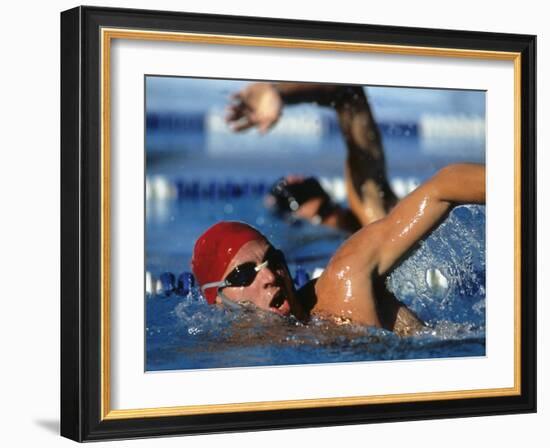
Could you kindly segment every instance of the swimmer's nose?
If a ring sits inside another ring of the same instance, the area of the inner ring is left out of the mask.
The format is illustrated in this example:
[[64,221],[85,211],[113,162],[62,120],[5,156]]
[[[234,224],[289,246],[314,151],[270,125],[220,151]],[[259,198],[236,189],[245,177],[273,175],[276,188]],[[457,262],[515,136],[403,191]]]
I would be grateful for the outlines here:
[[261,280],[264,287],[268,287],[274,284],[276,279],[276,276],[268,265],[259,272],[258,275],[259,275]]

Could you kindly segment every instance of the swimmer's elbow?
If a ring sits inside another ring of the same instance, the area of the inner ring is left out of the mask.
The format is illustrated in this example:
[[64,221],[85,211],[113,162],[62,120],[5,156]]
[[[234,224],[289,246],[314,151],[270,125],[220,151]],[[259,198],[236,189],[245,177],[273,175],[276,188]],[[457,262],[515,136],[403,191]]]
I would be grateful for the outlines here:
[[451,186],[456,185],[456,181],[458,177],[459,168],[457,164],[453,164],[444,167],[438,171],[426,185],[427,194],[434,200],[441,201],[446,201],[452,195],[451,190]]
[[485,203],[485,166],[478,164],[461,163],[449,165],[441,169],[437,173],[426,185],[430,195],[436,200],[440,202],[451,203]]

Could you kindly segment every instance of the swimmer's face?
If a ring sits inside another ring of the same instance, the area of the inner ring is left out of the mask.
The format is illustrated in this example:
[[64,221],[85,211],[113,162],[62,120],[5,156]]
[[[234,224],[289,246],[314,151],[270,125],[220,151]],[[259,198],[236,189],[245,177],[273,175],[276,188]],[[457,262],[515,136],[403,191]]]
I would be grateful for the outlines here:
[[[250,302],[260,309],[273,312],[280,315],[287,316],[292,314],[301,319],[303,312],[295,294],[292,281],[285,262],[281,265],[269,263],[258,271],[254,280],[249,286],[241,287],[224,287],[223,294],[229,299],[236,302],[245,301]],[[252,262],[258,266],[265,261],[267,253],[271,245],[263,239],[249,241],[241,247],[224,272],[223,279],[236,267],[245,263]],[[216,300],[220,302],[220,296]]]

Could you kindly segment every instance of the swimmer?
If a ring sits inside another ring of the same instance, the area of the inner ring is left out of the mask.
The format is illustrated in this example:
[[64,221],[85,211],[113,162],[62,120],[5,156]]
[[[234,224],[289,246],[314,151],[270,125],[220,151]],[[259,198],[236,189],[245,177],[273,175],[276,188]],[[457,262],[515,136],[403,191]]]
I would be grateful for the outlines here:
[[470,203],[485,204],[485,165],[458,164],[445,167],[399,202],[387,216],[363,227],[347,239],[337,250],[320,277],[312,280],[296,291],[283,255],[257,230],[246,224],[238,222],[219,222],[204,232],[196,242],[191,263],[194,274],[208,302],[230,306],[249,305],[284,316],[294,315],[298,320],[306,322],[310,316],[316,315],[343,323],[347,322],[388,329],[400,335],[413,334],[425,326],[420,319],[394,296],[386,287],[386,278],[415,245],[440,223],[455,205]]
[[[361,86],[287,82],[277,83],[260,82],[252,84],[232,96],[233,103],[229,107],[226,119],[234,131],[239,132],[254,127],[264,134],[277,123],[285,105],[309,102],[335,109],[347,148],[347,158],[345,166],[345,176],[349,209],[345,209],[321,200],[323,196],[312,196],[310,200],[301,205],[301,209],[297,216],[315,221],[334,227],[352,232],[385,216],[398,200],[392,190],[386,176],[385,159],[379,131],[364,92]],[[295,177],[285,179],[296,188],[303,179]]]

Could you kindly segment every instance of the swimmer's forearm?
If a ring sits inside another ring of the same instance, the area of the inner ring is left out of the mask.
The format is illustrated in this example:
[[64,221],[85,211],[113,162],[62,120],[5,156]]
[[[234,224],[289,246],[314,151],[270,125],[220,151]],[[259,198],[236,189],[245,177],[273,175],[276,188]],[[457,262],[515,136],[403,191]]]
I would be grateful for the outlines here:
[[[385,273],[403,256],[444,218],[454,205],[468,203],[485,203],[485,169],[484,165],[466,164],[456,164],[443,168],[434,176],[400,201],[386,218],[374,224],[368,232],[363,232],[368,242],[377,246],[377,270],[380,275]],[[368,238],[373,232],[375,237]]]
[[305,102],[313,102],[327,106],[334,106],[344,94],[346,90],[346,86],[342,86],[331,84],[303,83],[299,83],[282,82],[272,84],[277,90],[285,104],[295,104]]
[[434,193],[439,200],[456,204],[471,203],[484,204],[486,199],[485,176],[485,166],[478,164],[454,164],[446,167],[439,171],[430,182],[433,183]]
[[346,179],[348,199],[351,208],[363,225],[369,224],[385,216],[397,201],[396,197],[387,179],[385,159],[380,132],[373,116],[363,89],[359,87],[350,87],[350,95],[336,108],[341,129],[347,146]]

